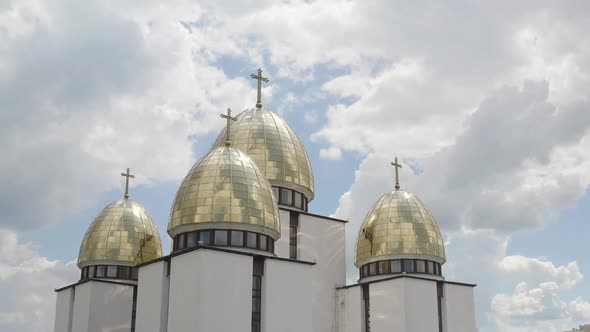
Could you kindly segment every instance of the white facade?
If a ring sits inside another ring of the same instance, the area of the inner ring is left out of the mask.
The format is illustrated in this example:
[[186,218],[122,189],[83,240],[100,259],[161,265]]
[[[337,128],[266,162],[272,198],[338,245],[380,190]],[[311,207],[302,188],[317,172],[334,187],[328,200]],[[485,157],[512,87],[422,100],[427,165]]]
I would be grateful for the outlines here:
[[[448,283],[433,275],[431,279],[407,276],[368,278],[360,284],[346,286],[345,245],[345,222],[335,219],[301,212],[297,214],[297,259],[289,259],[289,230],[291,210],[280,209],[282,236],[275,244],[275,256],[256,251],[214,247],[202,247],[175,253],[139,267],[139,279],[137,285],[136,331],[147,332],[200,331],[250,332],[252,317],[252,287],[255,261],[262,262],[263,270],[261,294],[261,331],[365,332],[366,317],[363,284],[368,284],[370,332],[390,332],[439,331],[439,315],[441,316],[444,332],[475,332],[472,285]],[[134,285],[91,280],[58,291],[55,332],[131,332],[131,322]],[[439,310],[437,282],[443,282],[444,291]]]
[[134,285],[115,282],[107,282],[99,280],[91,280],[73,285],[65,289],[58,291],[54,332],[127,332],[131,331],[131,325]]
[[[364,284],[369,293],[368,311],[365,307],[363,284],[348,286],[339,290],[339,312],[340,318],[338,332],[366,331],[365,320],[369,319],[370,332],[408,332],[439,331],[439,314],[442,324],[442,331],[463,332],[476,332],[473,308],[473,285],[452,283],[431,279],[407,276],[400,276],[368,282]],[[441,307],[440,314],[438,305],[439,293],[436,286],[440,283],[442,287]],[[454,308],[449,311],[444,308]]]

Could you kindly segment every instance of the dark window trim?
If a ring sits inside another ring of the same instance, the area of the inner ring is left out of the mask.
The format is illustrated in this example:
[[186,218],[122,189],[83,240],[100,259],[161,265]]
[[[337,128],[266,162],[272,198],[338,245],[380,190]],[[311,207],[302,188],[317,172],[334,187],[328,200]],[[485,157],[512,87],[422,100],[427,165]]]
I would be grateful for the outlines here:
[[[278,193],[277,202],[279,205],[288,206],[294,207],[303,211],[306,212],[308,211],[308,200],[306,196],[302,193],[298,191],[289,188],[278,186],[272,186],[278,189]],[[295,203],[295,193],[301,194],[301,204],[299,207]],[[287,202],[289,197],[285,197],[286,195],[290,196],[290,201],[291,202]],[[284,193],[283,190],[287,192],[287,194]]]
[[[81,273],[81,280],[93,278],[115,279],[126,280],[137,280],[138,268],[129,266],[119,265],[113,265],[100,264],[96,265],[92,265],[88,266],[82,268]],[[113,276],[108,277],[108,273],[109,267],[111,268],[116,267],[116,274],[113,278]],[[99,266],[104,271],[104,275],[98,275]],[[127,270],[127,273],[123,272]]]
[[[389,260],[385,260],[377,261],[369,263],[362,265],[359,269],[359,273],[361,278],[372,276],[388,274],[394,274],[392,275],[401,274],[429,274],[433,275],[442,276],[442,269],[440,263],[428,260],[418,259],[393,259]],[[401,268],[401,272],[391,272],[391,263],[395,261],[399,261]],[[425,267],[425,272],[417,272],[417,265],[416,261],[424,261]],[[410,261],[413,266],[413,271],[406,271],[404,261]],[[434,271],[431,271],[427,268],[428,262],[432,262],[434,267]],[[375,273],[371,273],[371,266],[374,266]]]
[[370,332],[370,299],[369,284],[363,284],[362,287],[362,293],[364,308],[364,332]]
[[[201,233],[208,232],[209,234],[209,243],[204,243],[201,245],[205,245],[223,248],[224,247],[242,248],[259,250],[267,252],[274,253],[274,239],[271,237],[260,233],[241,230],[227,229],[205,229],[201,230],[181,233],[176,235],[173,240],[174,244],[173,245],[174,251],[178,251],[186,249],[195,248],[200,246],[199,241]],[[215,236],[217,232],[226,232],[227,243],[223,245],[215,244]],[[232,232],[237,231],[241,232],[242,240],[242,245],[232,245]],[[197,240],[194,246],[188,248],[186,240],[189,235],[194,233]],[[256,236],[256,245],[253,247],[248,245],[248,234],[252,234]],[[266,243],[266,248],[263,248],[260,244],[265,241]]]

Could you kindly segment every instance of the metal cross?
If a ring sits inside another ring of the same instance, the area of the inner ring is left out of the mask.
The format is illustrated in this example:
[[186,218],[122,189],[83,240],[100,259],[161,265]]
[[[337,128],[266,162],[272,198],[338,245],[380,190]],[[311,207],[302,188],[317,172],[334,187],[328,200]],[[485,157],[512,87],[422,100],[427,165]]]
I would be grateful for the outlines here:
[[251,74],[251,78],[253,79],[257,79],[258,83],[258,90],[256,107],[259,108],[263,107],[262,106],[261,101],[261,95],[262,81],[269,83],[269,79],[265,77],[262,76],[262,71],[260,68],[257,70],[258,74],[259,75]]
[[223,118],[227,119],[226,130],[226,137],[225,144],[227,147],[231,146],[230,130],[232,121],[236,121],[238,120],[237,117],[232,117],[231,114],[231,110],[229,107],[227,110],[227,115],[223,114],[220,114],[221,118]]
[[399,158],[395,157],[394,162],[391,162],[391,165],[395,167],[395,177],[396,181],[395,185],[395,189],[398,190],[400,189],[399,180],[398,168],[402,168],[402,165],[398,163],[398,159]]
[[126,170],[126,173],[121,173],[121,176],[125,176],[126,178],[126,182],[125,193],[124,198],[127,199],[129,198],[129,179],[131,178],[135,178],[135,175],[130,174],[130,170],[128,167]]

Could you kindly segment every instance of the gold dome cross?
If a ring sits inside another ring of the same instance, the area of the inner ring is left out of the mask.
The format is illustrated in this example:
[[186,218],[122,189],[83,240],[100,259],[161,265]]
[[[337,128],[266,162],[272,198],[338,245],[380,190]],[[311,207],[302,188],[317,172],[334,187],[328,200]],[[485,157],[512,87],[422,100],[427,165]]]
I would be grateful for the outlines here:
[[395,177],[396,181],[395,185],[395,189],[398,190],[400,189],[399,180],[399,178],[398,169],[403,167],[402,166],[399,162],[398,164],[398,159],[399,158],[395,157],[394,162],[391,162],[391,165],[395,167]]
[[124,198],[127,199],[129,198],[129,191],[128,193],[129,187],[129,179],[131,178],[135,178],[135,175],[130,174],[130,168],[126,168],[126,173],[121,173],[121,177],[122,176],[126,177],[126,182],[125,193]]
[[221,118],[223,118],[227,119],[226,129],[226,133],[225,146],[229,147],[231,144],[230,132],[231,122],[239,120],[236,118],[238,117],[232,117],[231,114],[231,110],[229,107],[227,110],[227,115],[223,114],[220,114]]
[[262,106],[261,101],[261,93],[262,81],[269,83],[269,79],[265,77],[262,76],[262,70],[259,68],[257,71],[258,75],[252,74],[251,73],[251,78],[253,79],[257,79],[258,83],[258,90],[256,107],[259,108],[263,107]]

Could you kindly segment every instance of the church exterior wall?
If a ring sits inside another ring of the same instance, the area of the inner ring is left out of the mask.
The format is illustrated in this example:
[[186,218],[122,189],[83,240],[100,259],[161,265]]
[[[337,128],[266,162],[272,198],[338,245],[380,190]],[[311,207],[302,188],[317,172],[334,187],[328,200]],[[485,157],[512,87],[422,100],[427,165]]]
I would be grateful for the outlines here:
[[203,332],[210,331],[241,332],[250,330],[251,322],[253,257],[202,249],[185,253],[171,258],[171,263],[168,320],[168,331],[189,331]]
[[[370,302],[370,324],[371,332],[413,332],[406,329],[406,303],[406,298],[405,284],[403,279],[396,279],[387,281],[372,283],[369,286]],[[436,331],[432,329],[422,331]],[[363,312],[363,326],[364,324],[364,314]],[[362,287],[355,287],[360,289]]]
[[404,278],[405,297],[406,331],[410,332],[429,331],[438,331],[438,316],[437,283],[433,281],[408,278]]
[[89,281],[85,283],[75,286],[74,314],[72,324],[72,332],[100,332],[104,331],[121,332],[129,332],[131,328],[131,323],[133,296],[133,285],[128,285],[95,281]]
[[364,331],[364,317],[363,319],[364,311],[362,299],[361,287],[350,287],[337,290],[337,325],[336,332],[360,332]]
[[74,299],[74,294],[75,288],[72,287],[62,290],[57,293],[56,310],[54,325],[54,332],[71,332],[71,323],[73,311]]
[[275,254],[279,257],[285,258],[289,258],[289,238],[290,216],[290,211],[281,209],[279,211],[279,216],[281,228],[281,236],[275,243]]
[[266,259],[263,281],[262,296],[262,322],[263,330],[269,332],[274,331],[289,332],[312,331],[312,291],[309,286],[312,281],[312,270],[316,267],[312,265],[300,264],[270,259]]
[[139,269],[137,304],[137,317],[136,330],[144,332],[166,332],[167,329],[169,278],[166,274],[167,270],[167,261],[160,261],[149,265],[143,266]]
[[448,283],[445,284],[444,297],[446,316],[446,327],[445,331],[462,332],[476,332],[474,305],[474,296],[473,287]]
[[336,323],[335,319],[336,303],[336,288],[345,285],[345,223],[324,218],[303,214],[299,214],[298,259],[317,263],[313,268],[312,279],[313,331],[319,332],[332,331]]

